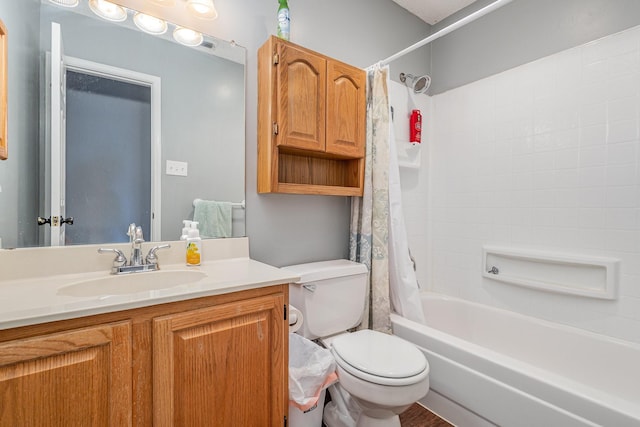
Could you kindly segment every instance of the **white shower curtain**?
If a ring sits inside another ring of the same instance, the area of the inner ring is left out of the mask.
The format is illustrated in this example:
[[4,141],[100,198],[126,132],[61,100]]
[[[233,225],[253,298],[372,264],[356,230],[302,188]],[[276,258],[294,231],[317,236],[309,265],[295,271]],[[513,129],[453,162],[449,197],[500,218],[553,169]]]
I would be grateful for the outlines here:
[[420,291],[409,249],[401,197],[401,186],[394,129],[392,124],[389,128],[390,154],[389,177],[389,201],[390,207],[389,224],[389,271],[390,293],[393,310],[397,313],[408,319],[421,323],[425,322],[420,295]]
[[367,118],[365,175],[364,192],[363,197],[352,197],[350,241],[350,260],[366,264],[369,269],[370,288],[362,327],[390,333],[391,327],[389,316],[392,302],[394,311],[413,320],[420,321],[424,320],[420,303],[418,286],[409,253],[400,195],[400,184],[397,158],[390,117],[390,107],[388,93],[389,67],[374,66],[368,71],[367,88]]

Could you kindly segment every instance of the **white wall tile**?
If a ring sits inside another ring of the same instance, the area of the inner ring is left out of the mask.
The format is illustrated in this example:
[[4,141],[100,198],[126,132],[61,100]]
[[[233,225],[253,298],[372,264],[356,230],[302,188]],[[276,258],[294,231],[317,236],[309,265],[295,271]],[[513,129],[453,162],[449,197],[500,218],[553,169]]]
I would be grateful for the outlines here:
[[609,121],[607,135],[607,143],[613,144],[637,140],[639,135],[639,121],[637,117],[629,120]]
[[587,124],[580,128],[580,146],[586,148],[606,144],[607,140],[607,127],[605,123],[600,124]]
[[592,147],[581,148],[580,153],[580,168],[588,168],[596,166],[601,166],[606,165],[607,161],[607,150],[605,146],[596,146]]
[[602,166],[597,167],[581,167],[579,170],[579,186],[584,187],[589,187],[604,186],[606,183],[606,167]]
[[609,101],[615,100],[632,96],[638,96],[640,92],[640,86],[637,84],[640,79],[640,73],[636,73],[634,72],[612,77],[606,80],[604,87],[606,87],[606,99]]
[[584,127],[588,126],[599,125],[605,125],[607,118],[607,106],[606,102],[593,103],[593,102],[586,98],[580,108],[580,125]]
[[610,122],[614,122],[637,119],[639,110],[639,103],[637,97],[627,97],[610,101],[607,104],[607,120]]
[[634,208],[610,208],[606,210],[605,221],[606,228],[628,230],[636,230],[640,229],[640,209]]
[[636,164],[634,160],[632,163],[621,164],[617,164],[613,165],[607,167],[607,186],[630,186],[635,185],[636,181]]
[[[630,30],[507,71],[432,98],[434,131],[428,147],[429,162],[428,179],[402,191],[414,198],[423,198],[428,217],[427,234],[421,215],[408,215],[409,234],[426,237],[412,239],[418,247],[414,252],[427,257],[422,285],[434,291],[455,295],[640,343],[640,156],[640,26]],[[479,259],[483,244],[495,244],[615,257],[621,261],[620,297],[616,300],[604,302],[516,288],[482,278]]]
[[578,224],[581,228],[585,229],[596,228],[605,228],[607,221],[607,210],[603,208],[580,208],[578,211]]
[[640,194],[640,189],[636,186],[625,186],[621,187],[610,187],[607,191],[606,198],[607,196],[607,207],[612,208],[636,208],[639,206]]

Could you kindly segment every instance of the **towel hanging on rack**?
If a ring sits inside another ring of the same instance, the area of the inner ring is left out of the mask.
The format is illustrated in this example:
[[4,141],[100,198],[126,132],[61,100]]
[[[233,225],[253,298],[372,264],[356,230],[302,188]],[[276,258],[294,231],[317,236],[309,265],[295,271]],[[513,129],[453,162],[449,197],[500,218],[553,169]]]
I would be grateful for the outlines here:
[[205,238],[232,237],[232,202],[224,202],[196,199],[194,202],[194,216],[193,220],[199,222],[200,235]]

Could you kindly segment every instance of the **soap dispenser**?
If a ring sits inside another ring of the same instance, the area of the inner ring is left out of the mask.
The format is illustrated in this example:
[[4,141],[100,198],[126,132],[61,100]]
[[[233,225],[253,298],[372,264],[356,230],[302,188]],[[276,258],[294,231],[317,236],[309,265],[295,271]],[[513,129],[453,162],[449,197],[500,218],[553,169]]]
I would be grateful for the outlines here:
[[187,240],[189,229],[190,231],[192,221],[190,220],[183,220],[183,226],[181,234],[180,240]]
[[199,266],[201,263],[202,252],[201,249],[201,239],[199,234],[198,223],[197,221],[192,221],[188,232],[188,236],[186,240],[186,266]]

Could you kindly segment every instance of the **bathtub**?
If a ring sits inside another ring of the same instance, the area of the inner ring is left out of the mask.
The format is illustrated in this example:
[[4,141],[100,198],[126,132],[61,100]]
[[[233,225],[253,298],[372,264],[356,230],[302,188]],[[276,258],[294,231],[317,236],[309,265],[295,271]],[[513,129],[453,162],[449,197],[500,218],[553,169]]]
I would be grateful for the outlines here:
[[423,292],[422,299],[426,320],[426,326],[392,314],[393,333],[417,345],[425,353],[430,365],[430,391],[422,403],[458,426],[534,426],[538,427],[601,426],[640,426],[640,345],[533,318],[451,297]]

